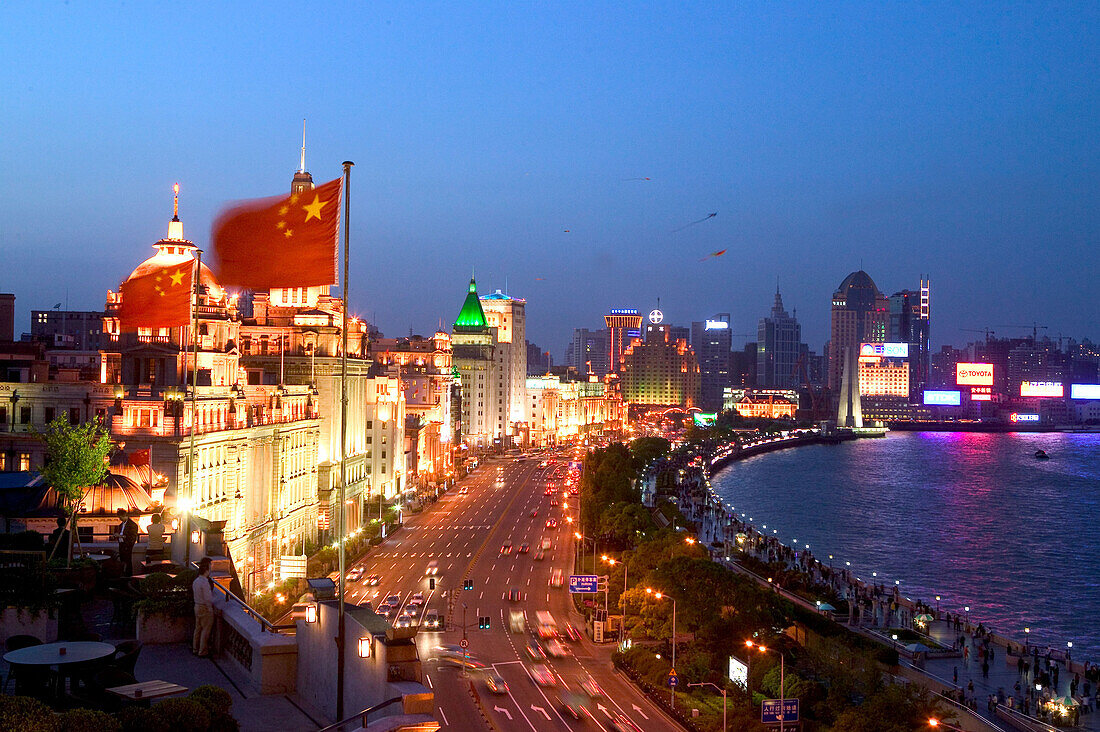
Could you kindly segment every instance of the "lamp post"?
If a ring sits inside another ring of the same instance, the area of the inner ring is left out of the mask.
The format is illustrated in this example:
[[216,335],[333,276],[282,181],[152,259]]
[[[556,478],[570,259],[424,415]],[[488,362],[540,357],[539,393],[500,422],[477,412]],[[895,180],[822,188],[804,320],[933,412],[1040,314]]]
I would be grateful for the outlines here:
[[[613,558],[606,555],[601,555],[602,560],[614,567],[617,563],[622,563],[624,574],[624,585],[621,597],[625,598],[625,593],[627,589],[627,575],[628,567],[626,561]],[[626,604],[625,599],[622,599],[623,611],[622,631],[620,640],[625,639],[626,629],[625,623],[626,613]],[[605,613],[607,609],[607,604],[605,600]]]
[[697,683],[689,683],[688,687],[699,686],[710,686],[720,691],[723,698],[723,732],[726,732],[727,728],[727,690],[723,687],[719,687],[715,684],[711,682],[699,682]]
[[[777,650],[775,652],[779,655],[781,662],[780,701],[780,732],[784,731],[785,703],[785,658],[781,651]],[[756,644],[750,640],[746,640],[746,647],[751,649],[755,647],[762,653],[766,653],[768,650],[767,646]]]
[[[670,599],[673,603],[672,628],[671,644],[672,648],[672,670],[675,671],[676,659],[676,599],[666,594],[647,587],[646,592],[659,600],[666,598]],[[675,709],[675,687],[670,687],[671,706]]]
[[929,727],[938,729],[940,728],[957,732],[963,732],[961,728],[950,725],[934,717],[929,719],[928,722]]

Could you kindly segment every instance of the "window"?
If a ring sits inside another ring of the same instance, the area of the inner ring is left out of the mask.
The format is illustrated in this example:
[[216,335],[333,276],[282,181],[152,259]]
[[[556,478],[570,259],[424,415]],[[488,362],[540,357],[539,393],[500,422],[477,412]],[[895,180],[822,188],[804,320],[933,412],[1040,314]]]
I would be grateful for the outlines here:
[[70,424],[76,424],[80,422],[80,409],[72,406],[69,410],[69,420]]
[[30,453],[25,452],[21,452],[19,455],[19,471],[30,471]]
[[52,407],[46,407],[44,410],[44,418],[46,423],[49,423],[53,421],[55,417],[55,409]]
[[20,418],[19,420],[21,424],[27,424],[31,422],[31,408],[28,406],[20,408]]

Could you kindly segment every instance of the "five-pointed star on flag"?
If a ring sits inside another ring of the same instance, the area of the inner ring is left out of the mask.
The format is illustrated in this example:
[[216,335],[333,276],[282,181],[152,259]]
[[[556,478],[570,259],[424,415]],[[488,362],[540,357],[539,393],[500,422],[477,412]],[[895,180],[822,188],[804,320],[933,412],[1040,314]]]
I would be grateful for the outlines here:
[[316,218],[321,221],[321,210],[329,201],[320,201],[319,196],[315,194],[314,201],[310,204],[306,205],[302,207],[307,213],[305,220],[307,222],[312,218]]

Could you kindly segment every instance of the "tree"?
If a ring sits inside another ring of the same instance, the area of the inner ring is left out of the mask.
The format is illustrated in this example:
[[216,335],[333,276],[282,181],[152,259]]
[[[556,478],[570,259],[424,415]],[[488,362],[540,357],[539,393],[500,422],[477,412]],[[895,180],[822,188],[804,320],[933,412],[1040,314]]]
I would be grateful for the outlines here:
[[97,420],[74,426],[61,417],[51,422],[39,437],[46,447],[45,463],[41,472],[47,483],[54,489],[61,501],[65,512],[70,518],[68,551],[66,565],[71,561],[73,538],[76,534],[77,506],[84,496],[87,488],[100,484],[107,475],[107,457],[111,448],[111,440],[105,427]]

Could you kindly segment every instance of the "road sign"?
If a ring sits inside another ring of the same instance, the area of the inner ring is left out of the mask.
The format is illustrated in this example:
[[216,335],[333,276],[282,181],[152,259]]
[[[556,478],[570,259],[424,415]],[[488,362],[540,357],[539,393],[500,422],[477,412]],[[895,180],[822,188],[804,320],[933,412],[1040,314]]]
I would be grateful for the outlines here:
[[464,638],[462,639],[461,639],[459,644],[461,648],[466,649],[469,647],[469,643],[468,639]]
[[766,699],[762,701],[761,714],[761,721],[766,724],[784,722],[795,722],[799,721],[799,699],[787,699],[782,701],[775,699]]
[[676,687],[678,683],[678,676],[671,672],[668,678],[668,685],[671,687]]
[[599,579],[598,575],[570,575],[569,580],[569,589],[570,593],[596,593],[598,585]]

